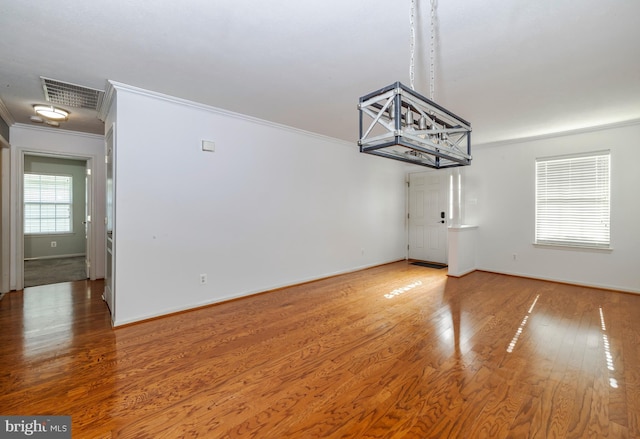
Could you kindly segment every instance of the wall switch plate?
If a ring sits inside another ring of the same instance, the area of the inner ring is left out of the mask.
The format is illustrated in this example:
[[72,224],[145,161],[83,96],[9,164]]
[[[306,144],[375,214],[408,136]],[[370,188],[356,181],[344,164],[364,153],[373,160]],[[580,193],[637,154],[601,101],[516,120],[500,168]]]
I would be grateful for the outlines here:
[[215,143],[212,141],[210,141],[202,140],[202,150],[204,151],[211,152],[215,152]]
[[57,246],[57,242],[55,241],[51,241],[51,244],[50,244],[52,248],[56,248]]

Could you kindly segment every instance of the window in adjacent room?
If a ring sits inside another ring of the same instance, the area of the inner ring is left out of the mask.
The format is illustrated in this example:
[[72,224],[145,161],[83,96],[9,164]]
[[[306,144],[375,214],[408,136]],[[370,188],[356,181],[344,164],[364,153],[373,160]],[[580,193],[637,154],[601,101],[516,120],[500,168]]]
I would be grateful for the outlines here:
[[43,234],[66,233],[72,232],[72,177],[67,175],[49,175],[29,173],[24,173],[24,234]]
[[536,159],[536,197],[535,244],[593,248],[610,248],[610,151],[601,151],[587,154]]

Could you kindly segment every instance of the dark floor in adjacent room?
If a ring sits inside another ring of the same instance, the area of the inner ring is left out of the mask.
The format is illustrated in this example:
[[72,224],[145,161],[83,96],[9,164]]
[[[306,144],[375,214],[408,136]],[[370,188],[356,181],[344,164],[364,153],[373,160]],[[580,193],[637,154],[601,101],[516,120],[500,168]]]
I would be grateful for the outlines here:
[[25,260],[24,265],[24,286],[28,287],[74,281],[86,279],[85,256],[75,257],[55,258],[45,259]]

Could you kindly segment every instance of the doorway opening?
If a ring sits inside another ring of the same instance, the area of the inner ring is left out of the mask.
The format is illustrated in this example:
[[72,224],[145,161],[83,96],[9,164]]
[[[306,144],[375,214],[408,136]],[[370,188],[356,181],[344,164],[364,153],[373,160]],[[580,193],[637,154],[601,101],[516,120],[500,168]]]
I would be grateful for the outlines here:
[[90,237],[91,215],[91,175],[90,158],[25,153],[23,157],[22,178],[22,204],[23,286],[28,287],[83,280],[91,277]]

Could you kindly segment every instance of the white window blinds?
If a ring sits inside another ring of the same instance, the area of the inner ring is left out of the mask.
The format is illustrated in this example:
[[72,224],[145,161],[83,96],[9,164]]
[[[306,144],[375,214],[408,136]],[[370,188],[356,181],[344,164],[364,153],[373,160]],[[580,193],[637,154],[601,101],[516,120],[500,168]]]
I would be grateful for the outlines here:
[[610,248],[610,155],[609,150],[583,155],[536,159],[536,198],[535,243],[540,244],[597,248]]
[[24,173],[24,234],[66,233],[72,231],[71,212],[72,204],[72,176],[30,174]]

